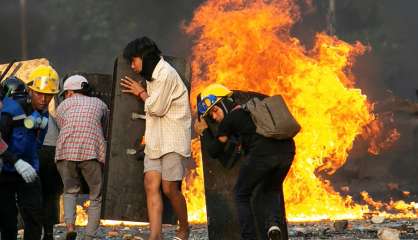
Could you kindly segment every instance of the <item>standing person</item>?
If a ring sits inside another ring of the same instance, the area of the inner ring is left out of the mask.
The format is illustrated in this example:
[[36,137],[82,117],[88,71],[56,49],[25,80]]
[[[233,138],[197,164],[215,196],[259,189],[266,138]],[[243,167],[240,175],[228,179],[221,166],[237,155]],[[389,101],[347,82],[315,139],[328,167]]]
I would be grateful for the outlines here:
[[38,152],[40,161],[40,169],[39,174],[41,182],[42,190],[43,208],[42,206],[43,216],[43,229],[44,234],[42,240],[53,240],[53,226],[59,222],[60,205],[59,207],[60,196],[63,191],[63,184],[55,163],[55,148],[58,136],[58,128],[55,119],[57,98],[56,97],[51,100],[49,107],[49,118],[47,132],[43,144]]
[[121,80],[121,86],[125,88],[123,92],[132,94],[144,103],[144,109],[146,113],[146,125],[145,136],[144,183],[147,199],[147,204],[151,233],[149,240],[161,240],[163,202],[160,190],[161,186],[164,194],[168,197],[179,220],[179,227],[175,239],[188,240],[189,230],[186,201],[179,187],[185,174],[185,160],[190,157],[191,133],[191,114],[188,93],[187,89],[176,70],[161,57],[161,52],[155,43],[147,37],[142,37],[127,44],[124,50],[124,58],[129,61],[134,72],[139,73],[147,82],[147,90],[138,82],[126,77]]
[[201,135],[203,139],[208,145],[208,150],[210,155],[215,158],[219,157],[223,152],[227,141],[233,136],[238,137],[241,141],[241,146],[246,156],[241,165],[234,189],[235,201],[237,207],[241,236],[241,240],[253,240],[257,239],[253,213],[250,202],[252,194],[258,185],[263,184],[262,194],[266,205],[273,208],[268,212],[263,212],[265,221],[264,225],[266,235],[262,239],[276,240],[283,239],[287,239],[287,226],[285,218],[285,213],[284,204],[281,186],[289,170],[295,154],[295,147],[293,139],[278,140],[265,137],[256,133],[256,127],[249,113],[236,104],[231,96],[234,93],[221,84],[211,84],[201,92],[201,100],[198,104],[198,111],[203,117],[207,116],[219,124],[218,131],[215,137],[208,129],[208,126],[203,118],[195,123],[195,130],[197,134]]
[[56,163],[64,185],[64,216],[67,229],[66,239],[76,239],[75,222],[76,214],[76,200],[81,188],[81,178],[84,178],[89,188],[89,195],[90,205],[88,209],[88,222],[84,239],[88,240],[94,238],[99,227],[100,222],[101,204],[102,168],[105,161],[105,141],[102,126],[106,120],[108,109],[105,103],[96,97],[89,97],[89,87],[87,79],[80,75],[72,75],[64,83],[63,89],[65,100],[58,106],[56,118],[58,126],[60,130],[57,142],[55,157]]
[[17,212],[16,203],[19,207],[24,223],[24,240],[32,239],[37,240],[41,239],[42,229],[42,207],[41,184],[38,176],[39,170],[39,160],[37,152],[45,137],[48,120],[47,106],[55,94],[59,92],[58,85],[58,75],[54,69],[48,66],[39,66],[30,73],[29,78],[29,97],[24,82],[16,78],[10,78],[3,83],[7,94],[3,102],[4,106],[1,113],[0,128],[1,133],[6,142],[9,146],[0,178],[0,219],[1,237],[5,240],[17,239]]

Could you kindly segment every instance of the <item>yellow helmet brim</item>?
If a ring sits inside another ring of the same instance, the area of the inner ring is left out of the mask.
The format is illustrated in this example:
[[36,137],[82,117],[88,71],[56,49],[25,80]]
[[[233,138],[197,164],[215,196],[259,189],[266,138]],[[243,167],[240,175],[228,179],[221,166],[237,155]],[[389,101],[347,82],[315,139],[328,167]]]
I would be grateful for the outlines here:
[[32,86],[29,86],[30,89],[36,92],[48,94],[58,94],[59,92],[59,90],[55,91],[45,90],[36,88]]

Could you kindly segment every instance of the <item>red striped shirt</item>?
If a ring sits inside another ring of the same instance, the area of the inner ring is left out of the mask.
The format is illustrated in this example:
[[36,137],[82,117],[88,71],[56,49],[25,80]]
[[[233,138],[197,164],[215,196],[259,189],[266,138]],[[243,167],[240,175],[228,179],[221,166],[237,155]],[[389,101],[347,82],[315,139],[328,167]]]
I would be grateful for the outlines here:
[[106,146],[101,123],[107,116],[108,109],[105,103],[99,99],[94,97],[89,97],[77,94],[64,100],[58,107],[56,120],[60,131],[57,142],[55,158],[57,160],[84,161],[94,159],[104,162],[105,158]]

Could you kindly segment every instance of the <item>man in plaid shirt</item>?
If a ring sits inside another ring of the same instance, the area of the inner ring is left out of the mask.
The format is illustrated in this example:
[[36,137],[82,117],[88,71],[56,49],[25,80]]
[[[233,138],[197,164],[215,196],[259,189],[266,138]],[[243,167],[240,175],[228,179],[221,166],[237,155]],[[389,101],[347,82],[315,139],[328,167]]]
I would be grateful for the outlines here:
[[106,120],[108,109],[105,103],[97,98],[88,96],[89,92],[89,88],[87,80],[82,75],[73,75],[66,80],[63,88],[65,99],[57,108],[57,123],[60,130],[57,142],[55,159],[57,163],[57,167],[63,181],[64,187],[64,216],[67,227],[67,239],[76,239],[76,233],[74,228],[75,218],[76,199],[81,187],[81,178],[84,178],[89,188],[89,195],[90,205],[88,211],[88,223],[84,239],[93,239],[99,226],[100,220],[101,203],[102,167],[105,161],[105,142],[103,130],[103,124]]

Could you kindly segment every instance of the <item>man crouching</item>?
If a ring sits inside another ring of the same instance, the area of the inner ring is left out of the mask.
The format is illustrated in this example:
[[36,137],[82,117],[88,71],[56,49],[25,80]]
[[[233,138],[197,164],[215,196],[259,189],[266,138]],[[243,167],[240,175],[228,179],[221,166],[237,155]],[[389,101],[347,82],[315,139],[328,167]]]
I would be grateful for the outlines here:
[[76,239],[75,225],[76,211],[76,200],[81,188],[81,178],[84,178],[89,188],[89,195],[90,205],[88,209],[88,222],[84,239],[94,239],[100,222],[101,204],[102,169],[105,159],[105,141],[102,127],[107,115],[108,109],[105,103],[97,98],[88,96],[90,88],[87,79],[80,75],[74,75],[65,80],[63,89],[65,100],[57,107],[57,123],[60,130],[57,142],[55,159],[57,163],[57,167],[62,179],[64,187],[64,217],[67,228],[67,235],[66,239]]

